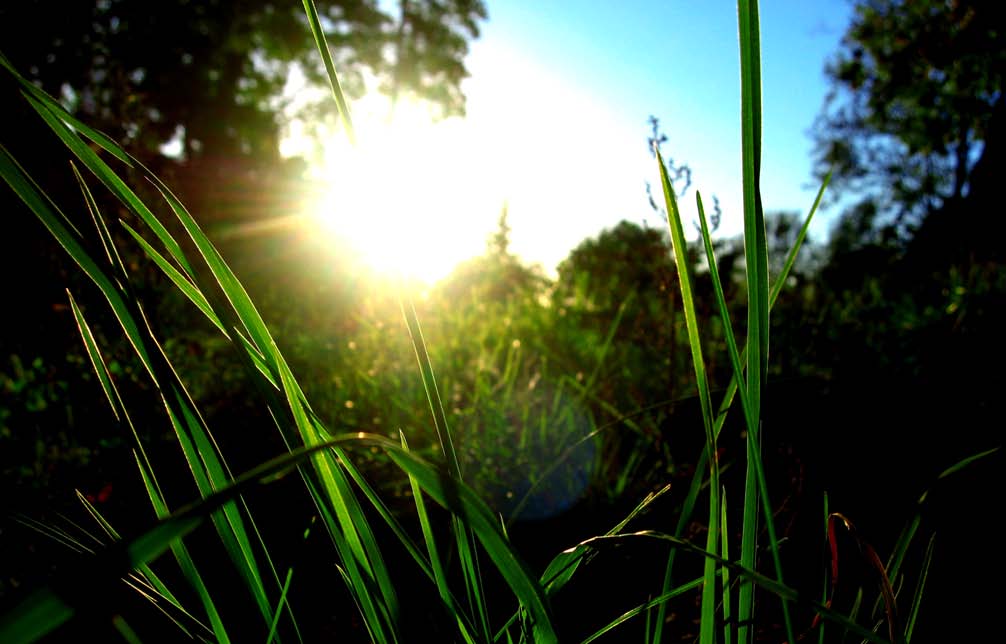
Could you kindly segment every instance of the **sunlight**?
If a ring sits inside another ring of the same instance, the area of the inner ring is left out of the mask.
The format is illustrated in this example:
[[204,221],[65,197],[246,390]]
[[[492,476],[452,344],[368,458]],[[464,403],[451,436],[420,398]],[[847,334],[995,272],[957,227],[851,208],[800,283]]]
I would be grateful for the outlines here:
[[[647,205],[644,182],[655,170],[645,148],[646,124],[641,116],[639,131],[624,126],[622,115],[597,102],[577,84],[541,68],[515,50],[498,46],[474,46],[470,66],[473,76],[466,81],[467,117],[434,122],[425,106],[402,101],[391,120],[389,100],[380,94],[368,95],[350,105],[358,142],[354,149],[341,131],[330,131],[314,151],[308,124],[294,121],[280,146],[283,155],[311,158],[310,177],[324,186],[308,213],[330,234],[351,246],[369,267],[389,277],[401,277],[430,284],[447,275],[456,264],[483,253],[505,202],[508,207],[512,251],[524,261],[541,264],[548,273],[582,240],[625,218],[636,221],[653,214]],[[318,91],[299,76],[288,83],[287,95],[305,101]]]
[[447,275],[458,262],[482,253],[493,222],[503,204],[503,196],[491,190],[463,120],[455,118],[435,123],[422,105],[401,102],[389,120],[390,106],[384,97],[374,97],[355,102],[352,111],[359,144],[351,146],[344,135],[331,136],[324,142],[322,158],[313,172],[324,185],[312,213],[327,231],[349,243],[372,269],[389,276],[431,283]]

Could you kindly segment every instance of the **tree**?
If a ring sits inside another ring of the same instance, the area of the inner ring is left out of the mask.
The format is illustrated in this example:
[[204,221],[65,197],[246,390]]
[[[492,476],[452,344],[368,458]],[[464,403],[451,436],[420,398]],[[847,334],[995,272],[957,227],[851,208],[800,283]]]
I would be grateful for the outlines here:
[[[834,170],[831,189],[835,195],[853,194],[876,203],[878,225],[894,227],[902,241],[932,213],[957,206],[976,196],[975,173],[983,164],[982,159],[1001,155],[999,144],[993,145],[988,133],[1003,128],[1003,77],[1006,70],[1006,53],[1000,41],[1006,27],[997,3],[981,0],[974,2],[948,1],[866,0],[858,4],[839,51],[825,69],[833,86],[815,127],[817,175]],[[993,214],[972,208],[966,223],[956,223],[974,233],[993,220]]]
[[419,98],[431,101],[440,107],[442,116],[461,115],[465,114],[465,100],[460,91],[460,82],[468,75],[462,61],[468,50],[467,38],[479,35],[478,20],[486,18],[486,9],[482,0],[399,0],[397,23],[395,27],[392,73],[386,88],[395,102],[404,91]]
[[[0,6],[0,40],[11,63],[53,95],[60,96],[71,110],[136,153],[157,157],[162,145],[176,137],[181,143],[183,159],[253,157],[271,160],[278,158],[279,100],[292,66],[298,65],[309,78],[321,82],[323,72],[300,1],[280,0],[146,2],[142,0],[95,0],[69,3],[53,13],[51,3],[29,0]],[[368,74],[383,80],[395,93],[406,92],[440,105],[446,115],[464,112],[460,83],[468,74],[464,64],[468,38],[478,37],[478,21],[487,17],[483,4],[475,0],[412,0],[401,2],[398,18],[385,13],[376,0],[341,0],[317,3],[340,76],[350,94],[361,94]]]

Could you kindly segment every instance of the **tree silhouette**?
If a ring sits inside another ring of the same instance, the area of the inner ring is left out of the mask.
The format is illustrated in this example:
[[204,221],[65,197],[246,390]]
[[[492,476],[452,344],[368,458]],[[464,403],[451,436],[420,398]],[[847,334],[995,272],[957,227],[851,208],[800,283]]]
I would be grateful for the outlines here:
[[[875,203],[876,224],[895,227],[901,240],[931,213],[965,200],[975,192],[975,173],[984,158],[1003,154],[990,138],[990,131],[1004,126],[993,122],[1003,120],[1003,74],[1006,69],[1006,54],[1000,42],[1005,25],[996,3],[887,0],[869,0],[859,3],[838,53],[825,69],[833,86],[815,128],[817,174],[833,170],[832,194],[855,194]],[[967,222],[957,222],[974,232],[991,221],[993,214],[972,208]]]

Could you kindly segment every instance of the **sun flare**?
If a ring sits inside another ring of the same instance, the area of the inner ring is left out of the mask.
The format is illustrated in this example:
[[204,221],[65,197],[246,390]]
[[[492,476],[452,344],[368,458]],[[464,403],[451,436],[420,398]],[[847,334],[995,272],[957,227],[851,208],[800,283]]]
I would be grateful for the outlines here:
[[359,102],[353,114],[358,143],[352,147],[344,136],[333,136],[323,144],[323,157],[314,171],[324,187],[312,207],[312,214],[326,231],[348,243],[371,268],[387,275],[419,280],[430,283],[446,275],[459,262],[483,252],[488,230],[486,226],[502,206],[502,197],[491,192],[462,118],[435,122],[421,105],[400,102],[390,119],[388,103],[376,100]]

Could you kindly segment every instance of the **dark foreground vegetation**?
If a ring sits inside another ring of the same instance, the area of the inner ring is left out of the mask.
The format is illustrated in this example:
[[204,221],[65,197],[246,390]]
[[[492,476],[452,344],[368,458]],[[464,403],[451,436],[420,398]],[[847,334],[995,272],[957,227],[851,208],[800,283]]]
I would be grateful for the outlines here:
[[[678,209],[671,162],[653,196],[669,226],[624,222],[573,249],[553,279],[511,255],[505,211],[484,252],[420,297],[363,270],[346,250],[294,217],[306,187],[296,162],[278,159],[276,121],[261,100],[277,90],[279,72],[248,62],[249,49],[282,63],[299,62],[324,80],[301,7],[228,9],[226,3],[146,15],[133,1],[78,4],[89,30],[54,20],[42,38],[13,38],[13,24],[38,24],[39,3],[0,9],[4,30],[2,155],[7,220],[2,253],[5,310],[0,349],[0,629],[12,638],[186,640],[492,641],[579,641],[812,640],[988,641],[997,631],[1004,556],[994,527],[1003,480],[1001,412],[1006,319],[1004,220],[996,184],[1006,146],[1002,23],[985,3],[864,2],[828,70],[835,88],[816,128],[821,174],[848,206],[826,242],[802,244],[806,213],[761,213],[757,190],[757,11],[741,3],[746,175],[745,237],[682,244],[680,228],[700,223],[690,202]],[[458,114],[465,39],[477,35],[481,3],[415,3],[392,18],[365,3],[334,4],[325,24],[341,23],[335,65],[351,96],[356,73],[382,74],[391,93],[416,94]],[[398,46],[394,64],[380,62],[366,42]],[[181,157],[158,152],[180,127]],[[173,50],[156,48],[171,18]],[[175,79],[177,60],[192,60],[190,72]],[[625,623],[603,632],[618,616],[637,609]],[[438,7],[455,21],[428,18]]]

